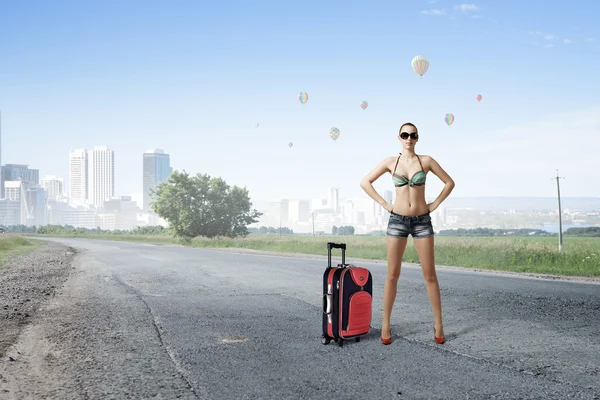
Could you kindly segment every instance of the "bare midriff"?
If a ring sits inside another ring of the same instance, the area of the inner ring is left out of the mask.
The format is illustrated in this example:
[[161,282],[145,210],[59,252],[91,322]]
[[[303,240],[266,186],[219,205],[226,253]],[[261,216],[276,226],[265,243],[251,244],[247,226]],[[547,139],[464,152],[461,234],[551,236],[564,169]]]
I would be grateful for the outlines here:
[[411,187],[408,185],[396,188],[396,195],[393,210],[394,213],[406,216],[416,216],[425,214],[429,212],[425,196],[425,186],[417,186]]

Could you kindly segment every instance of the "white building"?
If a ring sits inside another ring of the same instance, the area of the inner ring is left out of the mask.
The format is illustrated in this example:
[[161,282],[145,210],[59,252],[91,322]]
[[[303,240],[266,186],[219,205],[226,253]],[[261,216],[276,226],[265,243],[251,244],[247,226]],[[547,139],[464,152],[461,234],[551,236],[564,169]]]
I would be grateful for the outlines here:
[[54,225],[71,226],[78,228],[94,229],[97,228],[97,211],[95,207],[86,204],[74,206],[64,203],[57,202],[48,204],[48,224]]
[[324,210],[329,208],[328,206],[327,199],[320,198],[316,198],[311,200],[311,210],[313,211],[320,210]]
[[118,215],[110,213],[106,214],[107,213],[97,213],[96,216],[96,225],[99,229],[110,231],[119,229],[118,226]]
[[354,212],[353,210],[352,218],[353,224],[358,226],[361,227],[365,225],[365,212],[360,210],[355,210]]
[[[161,218],[156,215],[147,213],[137,213],[137,219],[136,226],[155,226],[159,225],[168,228],[168,223],[165,219]],[[251,224],[250,226],[260,227],[262,225],[259,223],[255,224]]]
[[89,203],[97,207],[101,207],[106,200],[110,200],[114,196],[115,190],[115,182],[114,177],[115,173],[114,152],[105,146],[97,146],[88,152],[88,199]]
[[307,223],[311,220],[311,215],[310,201],[302,199],[290,199],[288,204],[289,206],[288,216],[290,225],[294,226],[295,225]]
[[446,225],[447,220],[446,215],[446,210],[444,206],[440,205],[436,210],[431,213],[432,220],[432,224],[434,228],[435,231],[437,232]]
[[98,214],[102,221],[97,225],[102,229],[111,230],[131,230],[138,226],[137,216],[139,209],[136,202],[132,201],[131,196],[123,196],[119,197],[116,197],[104,202],[103,208],[100,215]]
[[86,149],[73,149],[69,151],[69,204],[74,205],[81,205],[85,204],[88,198],[88,155]]
[[328,208],[332,209],[334,215],[338,215],[339,213],[340,204],[339,197],[339,188],[335,187],[329,187],[327,194],[327,202]]
[[46,198],[48,202],[62,201],[64,197],[64,182],[63,178],[59,178],[55,176],[51,175],[45,175],[41,180],[41,187],[45,189],[46,194]]
[[365,217],[368,221],[368,223],[374,223],[375,219],[374,210],[372,204],[373,200],[369,197],[353,197],[344,199],[343,208],[344,222],[348,225],[357,224],[360,218],[364,225]]
[[[22,181],[4,181],[4,186],[5,192],[4,197],[9,200],[19,203],[19,210],[13,219],[16,225],[23,224],[24,226],[27,222],[27,208],[25,192],[24,187]],[[14,211],[14,205],[10,206]]]
[[268,226],[271,226],[275,228],[284,227],[289,227],[289,199],[284,199],[279,198],[277,199],[269,199],[268,204],[267,216]]

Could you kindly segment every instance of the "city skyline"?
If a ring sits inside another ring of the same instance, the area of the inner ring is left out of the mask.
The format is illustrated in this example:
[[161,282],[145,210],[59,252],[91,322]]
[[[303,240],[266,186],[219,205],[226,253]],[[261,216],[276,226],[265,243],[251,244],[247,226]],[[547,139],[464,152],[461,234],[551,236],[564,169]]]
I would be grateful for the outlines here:
[[[69,158],[68,179],[48,171],[44,171],[29,164],[8,164],[2,165],[2,172],[9,176],[14,175],[28,182],[37,182],[47,190],[43,180],[48,179],[48,184],[56,191],[67,196],[70,203],[72,180],[81,180],[83,185],[87,187],[86,170],[88,163],[88,152],[95,150],[106,151],[111,154],[111,165],[110,172],[112,181],[119,176],[118,169],[114,164],[115,151],[105,146],[100,146],[96,145],[78,149],[72,149],[68,151]],[[267,198],[257,198],[250,193],[251,200],[255,206],[259,204],[261,209],[266,209],[266,203],[274,198],[285,198],[294,200],[316,198],[328,201],[333,197],[340,199],[351,197],[361,197],[365,199],[370,199],[367,195],[361,192],[356,195],[342,188],[342,192],[349,194],[340,196],[340,187],[330,186],[316,188],[318,192],[316,196],[312,196],[308,193],[295,197],[280,195]],[[156,179],[155,184],[159,182],[165,182],[169,175],[174,169],[170,165],[170,155],[160,148],[148,149],[141,153],[143,160],[141,171],[151,172],[150,164],[145,165],[147,156],[164,160],[154,165],[156,176],[151,179]],[[511,198],[517,199],[534,198],[555,198],[556,194],[551,192],[550,196],[451,196],[444,203],[453,202],[454,198],[463,199],[489,199],[500,198],[504,199]],[[131,196],[140,208],[144,212],[144,192],[119,192],[111,190],[109,197]],[[564,189],[561,198],[566,199],[573,198],[597,200],[600,207],[600,196],[580,196],[564,195]],[[381,196],[391,203],[393,191],[384,186],[380,191]],[[74,158],[78,165],[84,172],[74,177],[72,175]],[[426,194],[428,201],[435,199],[436,193]],[[555,192],[556,184],[552,183]],[[141,187],[147,186],[142,182]],[[59,185],[60,189],[54,189]],[[21,177],[25,172],[26,176]],[[84,188],[84,193],[88,190]]]
[[[596,96],[600,83],[588,75],[600,66],[600,28],[592,16],[600,13],[600,3],[586,2],[577,7],[561,2],[548,9],[541,1],[467,3],[422,0],[409,3],[387,3],[381,7],[363,3],[305,1],[297,4],[203,4],[185,1],[176,5],[150,1],[144,10],[126,2],[106,7],[93,0],[73,6],[39,3],[33,15],[27,5],[13,2],[5,6],[6,19],[0,28],[4,61],[0,70],[0,106],[2,121],[1,163],[23,163],[66,179],[69,170],[61,155],[66,149],[85,147],[89,142],[105,144],[118,155],[115,191],[143,198],[143,174],[138,157],[146,148],[165,148],[171,156],[173,169],[223,178],[228,184],[247,187],[253,199],[316,197],[331,185],[352,196],[363,196],[358,182],[385,157],[399,154],[398,129],[405,120],[417,123],[421,137],[415,151],[433,156],[457,183],[451,196],[553,196],[556,188],[550,178],[558,171],[567,178],[562,184],[563,195],[600,197],[600,186],[588,184],[596,179],[594,149],[600,148],[600,104]],[[421,79],[410,67],[415,55],[427,56],[431,66]],[[443,184],[429,174],[426,189],[427,197],[436,197]],[[374,184],[379,193],[393,187],[387,174]],[[332,141],[329,133],[332,127],[340,128],[340,137]],[[451,127],[443,121],[449,111],[456,117]],[[585,70],[574,69],[574,60],[585,60]],[[406,20],[418,29],[402,29],[398,22]],[[309,94],[305,105],[298,101],[300,91]],[[169,25],[168,31],[155,28]]]
[[[29,225],[39,225],[56,223],[88,228],[123,229],[161,223],[157,218],[144,214],[143,203],[129,195],[114,192],[110,184],[118,174],[115,170],[115,153],[106,146],[95,146],[90,149],[70,149],[68,156],[71,174],[69,180],[79,184],[80,188],[91,186],[87,174],[98,174],[98,179],[108,183],[103,202],[88,195],[83,201],[73,201],[73,193],[65,187],[63,178],[47,174],[41,174],[40,170],[23,164],[8,164],[1,167],[10,180],[4,182],[9,186],[4,201],[5,207],[11,207],[21,215],[12,217],[3,211],[3,219],[17,218]],[[269,226],[274,227],[280,226],[292,229],[298,233],[320,232],[327,233],[335,226],[352,225],[358,235],[382,230],[389,215],[380,205],[365,195],[357,197],[347,195],[338,187],[330,186],[317,197],[287,198],[269,199],[265,202],[253,199],[253,207],[264,213],[257,223],[249,227]],[[532,210],[543,210],[533,215],[544,216],[548,210],[553,214],[556,207],[555,198],[529,198],[522,196],[496,198],[474,197],[462,204],[465,198],[450,198],[431,214],[437,230],[468,226],[485,214],[513,214],[526,211],[525,216],[530,216]],[[570,226],[595,224],[600,206],[600,198],[576,198],[565,196],[563,200],[563,210],[575,223]],[[143,160],[142,167],[147,174],[145,183],[165,181],[171,172],[169,155],[161,149],[151,149],[142,153]],[[388,202],[393,203],[394,192],[386,188],[381,194]],[[531,228],[542,219],[536,217],[522,227]],[[506,226],[501,217],[500,222],[479,222],[485,225]],[[100,168],[88,159],[90,153],[100,160]],[[461,210],[472,212],[471,221],[465,220]],[[553,230],[552,223],[546,219],[543,224]],[[48,204],[48,220],[46,216],[46,204]],[[69,209],[66,200],[74,207]],[[447,214],[447,209],[453,210],[451,214]],[[488,204],[482,207],[481,201]],[[89,205],[96,207],[90,210]],[[485,210],[483,214],[477,212]]]
[[[50,185],[60,185],[60,189],[51,189],[58,190],[69,198],[72,191],[70,182],[73,178],[71,174],[67,174],[68,179],[48,171],[44,171],[29,164],[11,164],[2,165],[2,172],[10,174],[18,174],[20,180],[23,169],[27,175],[25,181],[39,181],[40,186],[44,187],[43,183],[44,179],[51,179]],[[321,198],[327,201],[332,195],[330,189],[335,189],[335,196],[339,199],[350,197],[362,197],[369,199],[365,193],[352,194],[342,188],[342,192],[349,193],[340,197],[340,187],[330,186],[316,188],[318,192],[316,196],[312,196],[308,193],[295,197],[280,195],[267,198],[257,198],[250,193],[253,204],[260,204],[262,208],[266,208],[265,204],[272,198],[304,199],[315,198]],[[163,149],[148,149],[141,153],[142,157],[151,156],[163,156],[165,161],[163,166],[157,166],[157,171],[162,168],[169,173],[162,172],[159,181],[164,182],[170,173],[174,170],[170,165],[170,156]],[[76,161],[81,164],[80,168],[85,168],[88,149],[102,149],[110,151],[114,158],[114,151],[105,146],[91,146],[91,147],[69,150],[69,171],[73,170],[72,164],[74,155],[82,159]],[[454,198],[465,199],[476,199],[513,198],[517,199],[532,198],[555,198],[557,193],[551,193],[550,196],[452,196],[447,199],[445,203],[452,202]],[[143,211],[143,192],[115,192],[111,192],[111,197],[132,196]],[[389,202],[390,202],[392,190],[384,186],[379,193]],[[580,196],[564,195],[564,189],[561,198],[583,198],[600,200],[600,196]],[[86,186],[85,172],[78,176]],[[119,176],[118,170],[115,166],[112,172],[115,178]],[[437,194],[427,194],[428,200],[433,200]],[[552,183],[554,191],[556,191],[556,184]],[[143,164],[140,170],[144,170]],[[323,195],[324,191],[328,192]]]
[[[21,181],[25,189],[38,185],[46,191],[46,196],[54,201],[64,201],[74,206],[87,205],[92,205],[98,208],[102,207],[103,202],[115,198],[125,196],[131,197],[132,193],[117,193],[114,188],[115,172],[115,152],[107,146],[93,146],[84,148],[68,149],[68,170],[67,179],[47,171],[40,173],[40,169],[28,164],[11,164],[0,165],[0,170],[4,179],[0,180],[0,199],[4,197],[4,183],[10,181]],[[170,164],[170,155],[165,153],[163,149],[150,149],[142,153],[143,160],[144,180],[142,184],[144,189],[155,188],[158,182],[165,182],[172,171]],[[148,193],[143,194],[134,200],[142,211],[148,211],[143,207],[144,199]]]
[[[330,187],[318,198],[272,198],[257,208],[264,213],[256,223],[250,224],[249,228],[269,227],[277,229],[281,227],[303,234],[315,232],[321,234],[331,232],[334,226],[352,226],[357,234],[365,234],[385,231],[389,214],[382,206],[367,196],[359,197],[340,196],[339,188]],[[455,198],[439,206],[431,215],[435,231],[462,228],[538,229],[554,232],[558,232],[558,210],[556,198],[509,197],[473,198]],[[563,229],[571,227],[600,226],[600,198],[580,198],[562,197]],[[389,203],[393,202],[394,195],[391,190],[386,190],[381,194]]]

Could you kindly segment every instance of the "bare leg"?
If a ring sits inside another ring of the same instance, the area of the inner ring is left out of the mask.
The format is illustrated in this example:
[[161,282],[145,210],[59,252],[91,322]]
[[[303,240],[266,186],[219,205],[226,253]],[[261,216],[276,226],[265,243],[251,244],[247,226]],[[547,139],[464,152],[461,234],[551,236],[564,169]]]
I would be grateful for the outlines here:
[[420,260],[422,271],[426,284],[427,291],[431,304],[434,316],[435,336],[440,337],[444,335],[442,317],[442,312],[440,290],[435,268],[434,251],[434,236],[430,236],[425,238],[414,238],[414,244]]
[[403,256],[407,243],[407,238],[395,238],[388,236],[387,239],[387,257],[388,267],[386,280],[384,284],[383,315],[382,334],[382,338],[386,339],[391,336],[390,330],[391,326],[390,319],[393,306],[396,297],[398,280],[400,276],[401,264]]

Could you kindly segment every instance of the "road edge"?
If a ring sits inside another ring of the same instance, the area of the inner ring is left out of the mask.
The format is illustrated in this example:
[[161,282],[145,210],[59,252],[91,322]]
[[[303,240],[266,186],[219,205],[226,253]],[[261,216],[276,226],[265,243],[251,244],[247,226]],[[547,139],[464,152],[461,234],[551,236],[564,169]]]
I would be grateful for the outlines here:
[[[493,275],[498,275],[517,278],[528,279],[534,279],[571,282],[600,285],[600,277],[593,277],[571,276],[507,271],[478,268],[474,268],[440,265],[436,265],[436,270],[443,270]],[[230,247],[201,247],[207,249],[218,251],[280,257],[289,257],[307,259],[327,260],[327,256],[303,253],[293,253]],[[380,264],[387,266],[387,260],[357,258],[346,256],[346,262],[356,264]],[[403,262],[401,266],[420,269],[420,264],[417,263]]]
[[[525,279],[532,279],[565,282],[591,284],[600,285],[600,277],[594,277],[559,275],[508,271],[480,268],[474,268],[455,266],[442,265],[436,264],[436,270],[444,270],[470,273],[485,274],[495,276],[502,276]],[[211,247],[189,246],[178,244],[169,244],[118,240],[118,242],[148,246],[153,246],[204,249],[219,251],[281,257],[288,257],[310,259],[327,260],[327,256],[315,254],[272,251],[266,250],[260,250],[236,247]],[[387,260],[373,259],[368,259],[348,257],[349,262],[371,264],[387,264]],[[420,268],[420,264],[407,262],[403,262],[403,267],[416,268]],[[109,239],[104,239],[81,237],[81,239],[105,241],[112,241]],[[52,239],[65,239],[60,237],[53,238],[49,236],[42,240],[52,241]]]

